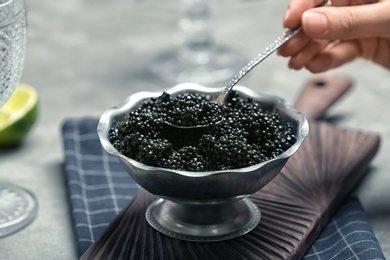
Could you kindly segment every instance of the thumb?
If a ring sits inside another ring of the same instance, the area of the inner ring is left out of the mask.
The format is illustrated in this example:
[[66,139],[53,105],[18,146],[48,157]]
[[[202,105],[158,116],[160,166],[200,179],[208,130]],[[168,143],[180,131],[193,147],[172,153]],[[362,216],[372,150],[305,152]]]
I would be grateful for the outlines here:
[[305,12],[302,17],[302,27],[305,33],[310,37],[333,40],[338,39],[352,39],[368,37],[390,37],[390,1],[385,1],[373,4],[347,7],[330,7],[311,9]]

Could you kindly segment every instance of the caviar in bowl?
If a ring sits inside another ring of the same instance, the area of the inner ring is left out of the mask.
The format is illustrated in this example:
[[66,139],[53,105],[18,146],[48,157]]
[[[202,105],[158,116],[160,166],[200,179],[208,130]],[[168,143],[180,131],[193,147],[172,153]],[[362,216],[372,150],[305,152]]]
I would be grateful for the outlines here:
[[[113,130],[126,123],[131,115],[147,102],[161,97],[164,93],[150,92],[139,92],[130,96],[122,103],[105,111],[100,119],[97,131],[103,147],[107,152],[118,157],[128,173],[141,187],[160,198],[150,205],[146,213],[146,218],[149,224],[159,231],[169,236],[180,239],[194,241],[220,241],[240,236],[250,231],[257,226],[261,217],[260,211],[257,207],[248,197],[259,190],[277,175],[290,157],[296,152],[308,133],[308,122],[304,116],[279,97],[260,94],[246,87],[236,86],[235,93],[243,100],[249,100],[267,113],[278,116],[277,120],[281,125],[276,127],[288,131],[288,135],[294,139],[284,149],[270,155],[263,155],[254,154],[256,149],[252,152],[248,147],[255,147],[255,139],[231,158],[239,157],[244,153],[252,154],[249,161],[243,164],[238,164],[246,158],[238,160],[228,159],[228,150],[241,149],[229,146],[233,139],[223,140],[227,144],[218,157],[218,151],[213,154],[211,150],[206,150],[207,154],[200,154],[207,163],[199,168],[185,168],[188,164],[179,164],[165,156],[164,162],[142,161],[146,152],[153,145],[147,144],[141,147],[138,142],[143,142],[147,137],[138,135],[136,139],[128,138],[129,145],[139,146],[141,157],[136,157],[123,151],[117,143],[118,137],[113,138]],[[192,83],[184,83],[163,92],[173,97],[188,93],[199,95],[205,95],[213,99],[220,93],[221,89],[208,88]],[[198,150],[202,148],[190,149],[186,146],[195,146],[200,139],[206,139],[208,145],[213,138],[211,133],[202,133],[197,137],[198,133],[190,134],[186,132],[186,136],[190,135],[195,143],[188,144],[176,143],[172,149],[186,150]],[[179,133],[172,132],[168,129],[165,138],[175,141],[181,138]],[[156,130],[153,124],[144,124],[145,135]],[[180,157],[182,161],[201,160],[196,153],[184,158]],[[168,146],[164,142],[157,144],[165,154]],[[257,136],[251,139],[263,138],[265,142],[271,137]],[[266,132],[258,131],[258,134],[275,132],[275,130]],[[234,139],[238,145],[245,141]],[[224,163],[233,160],[233,165]],[[222,132],[221,128],[217,129],[217,133]],[[249,135],[244,130],[244,137]],[[174,156],[181,153],[175,151]],[[232,123],[237,123],[238,117]],[[238,135],[229,134],[235,138]],[[266,154],[265,150],[259,154]],[[190,164],[196,166],[200,164]]]

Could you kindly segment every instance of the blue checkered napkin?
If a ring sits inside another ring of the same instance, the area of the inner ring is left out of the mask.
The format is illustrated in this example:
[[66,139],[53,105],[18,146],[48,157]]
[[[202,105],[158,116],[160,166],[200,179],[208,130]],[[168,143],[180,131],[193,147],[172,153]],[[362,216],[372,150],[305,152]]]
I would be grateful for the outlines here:
[[138,189],[137,185],[124,170],[118,160],[104,151],[101,145],[96,132],[97,124],[97,119],[84,119],[80,120],[69,120],[64,123],[62,128],[65,159],[65,168],[67,179],[71,207],[79,253],[83,253],[116,216],[125,204],[131,200]]
[[[96,130],[98,120],[94,118],[84,118],[80,119],[69,119],[64,122],[62,129],[65,159],[65,168],[76,237],[80,255],[84,253],[87,249],[99,236],[120,211],[133,197],[137,191],[138,186],[128,175],[118,160],[104,151],[100,143]],[[365,213],[356,197],[350,197],[342,206],[307,253],[304,259],[371,259],[385,259],[376,238],[369,224]]]
[[338,211],[332,220],[326,227],[309,250],[304,258],[306,260],[317,259],[341,259],[362,259],[366,260],[381,259],[385,259],[377,240],[369,223],[366,215],[359,201],[355,196],[350,196]]

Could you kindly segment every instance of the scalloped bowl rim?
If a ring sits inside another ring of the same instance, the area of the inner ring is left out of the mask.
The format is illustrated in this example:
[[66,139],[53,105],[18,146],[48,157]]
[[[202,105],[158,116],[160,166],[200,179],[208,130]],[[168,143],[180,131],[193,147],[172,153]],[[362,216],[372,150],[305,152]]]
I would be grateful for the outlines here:
[[[238,92],[252,97],[256,100],[261,99],[274,102],[275,106],[279,106],[279,109],[285,109],[299,124],[297,128],[299,133],[296,137],[296,142],[288,149],[281,154],[269,160],[250,166],[242,168],[225,170],[220,170],[197,172],[178,170],[147,165],[137,161],[124,155],[117,150],[108,139],[108,134],[114,122],[113,118],[126,114],[134,108],[136,104],[148,98],[157,97],[161,96],[163,92],[153,92],[143,91],[137,92],[129,96],[122,102],[108,109],[101,115],[97,128],[97,132],[103,148],[109,153],[131,163],[134,167],[141,168],[147,171],[152,170],[156,170],[173,173],[183,176],[196,178],[232,172],[251,172],[265,165],[278,160],[285,160],[292,156],[298,149],[309,133],[309,125],[305,116],[290,105],[287,101],[280,97],[273,95],[261,94],[246,87],[237,85],[233,88]],[[165,91],[170,94],[184,93],[183,91],[190,91],[199,92],[203,94],[215,94],[220,92],[224,88],[211,88],[193,83],[181,83]]]

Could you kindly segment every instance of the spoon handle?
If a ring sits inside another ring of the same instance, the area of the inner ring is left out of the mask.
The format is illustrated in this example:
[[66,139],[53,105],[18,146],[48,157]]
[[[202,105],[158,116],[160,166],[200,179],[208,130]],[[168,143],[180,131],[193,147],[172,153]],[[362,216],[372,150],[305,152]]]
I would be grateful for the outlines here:
[[[241,79],[243,77],[257,65],[265,59],[271,54],[278,49],[285,43],[289,40],[297,35],[301,30],[301,26],[295,27],[297,28],[287,30],[281,35],[273,42],[262,52],[241,69],[238,74],[235,75],[224,88],[218,96],[215,101],[216,103],[224,104],[227,96],[231,90]],[[327,5],[331,1],[327,0],[320,4],[318,7]]]
[[297,35],[301,29],[301,27],[296,28],[298,29],[290,30],[286,31],[281,35],[273,42],[261,53],[257,56],[239,71],[239,73],[234,76],[224,88],[215,101],[216,102],[222,104],[224,103],[227,96],[231,90],[241,79],[243,77],[257,65],[261,62],[281,46],[290,39]]

